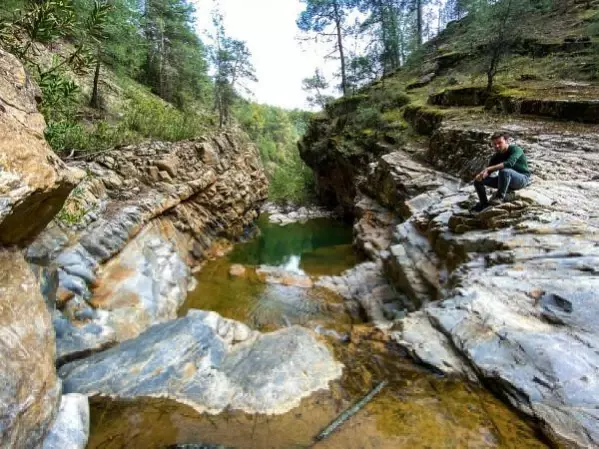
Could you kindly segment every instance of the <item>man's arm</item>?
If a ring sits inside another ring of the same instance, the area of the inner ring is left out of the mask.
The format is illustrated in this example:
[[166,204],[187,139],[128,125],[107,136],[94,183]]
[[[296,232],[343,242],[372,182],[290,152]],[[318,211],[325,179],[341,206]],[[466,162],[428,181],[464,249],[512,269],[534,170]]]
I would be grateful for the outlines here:
[[512,145],[508,150],[510,153],[508,159],[502,164],[502,168],[513,168],[520,157],[524,154],[523,149],[515,145]]
[[480,181],[481,181],[489,176],[492,172],[500,170],[504,168],[505,164],[506,163],[498,163],[500,164],[491,165],[482,170],[475,178],[475,180]]

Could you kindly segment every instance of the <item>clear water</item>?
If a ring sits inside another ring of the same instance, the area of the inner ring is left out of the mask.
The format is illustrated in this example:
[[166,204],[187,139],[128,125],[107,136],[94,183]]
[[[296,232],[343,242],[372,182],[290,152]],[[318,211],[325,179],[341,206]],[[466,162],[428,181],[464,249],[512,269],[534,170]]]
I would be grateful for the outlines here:
[[[300,324],[312,327],[329,323],[334,329],[345,328],[352,322],[345,313],[339,296],[323,289],[309,289],[286,285],[268,284],[255,271],[260,266],[278,267],[291,275],[311,276],[339,274],[355,265],[357,261],[352,249],[352,227],[344,223],[328,219],[320,219],[284,226],[269,223],[267,219],[263,218],[258,223],[260,234],[250,241],[236,246],[227,256],[207,262],[197,276],[197,287],[189,296],[179,314],[184,315],[191,308],[215,311],[226,317],[244,322],[258,330],[273,330],[289,324]],[[236,263],[246,267],[246,275],[236,277],[229,274],[230,267]]]
[[[197,277],[199,286],[191,294],[181,313],[190,308],[213,310],[262,330],[277,329],[292,322],[313,328],[318,325],[351,335],[349,343],[342,343],[336,338],[322,337],[345,366],[343,379],[332,383],[329,390],[318,392],[303,400],[298,408],[279,416],[252,415],[231,411],[215,416],[199,414],[189,407],[162,398],[125,402],[96,399],[92,401],[91,434],[88,449],[162,449],[177,443],[218,444],[239,449],[292,449],[313,447],[318,449],[477,448],[547,448],[532,426],[484,389],[454,379],[442,378],[413,363],[380,333],[368,325],[355,323],[345,314],[341,298],[322,290],[264,283],[253,269],[260,265],[280,266],[295,274],[338,274],[356,263],[350,246],[352,234],[350,226],[328,220],[316,220],[302,225],[276,226],[260,220],[261,236],[247,243],[239,245],[227,256],[207,263]],[[343,411],[383,379],[390,383],[373,401],[325,440],[315,444],[313,438]],[[248,270],[244,277],[231,277],[229,271],[232,264],[243,264]]]
[[298,273],[304,273],[312,275],[339,274],[346,269],[355,265],[356,261],[352,248],[352,227],[345,223],[329,219],[319,219],[311,220],[305,223],[295,223],[284,226],[269,223],[266,217],[261,217],[257,224],[261,234],[256,238],[246,243],[238,245],[228,257],[229,263],[253,266],[267,265],[271,266],[288,267]]

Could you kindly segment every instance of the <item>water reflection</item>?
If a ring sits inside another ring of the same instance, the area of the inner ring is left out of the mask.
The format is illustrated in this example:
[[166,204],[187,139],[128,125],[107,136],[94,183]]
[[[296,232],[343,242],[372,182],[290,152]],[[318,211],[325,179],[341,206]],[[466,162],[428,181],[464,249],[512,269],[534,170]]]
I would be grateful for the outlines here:
[[[313,220],[303,224],[293,224],[285,226],[270,224],[264,217],[259,221],[260,235],[249,242],[237,245],[228,256],[208,262],[197,276],[197,287],[189,296],[179,315],[183,316],[191,308],[215,311],[226,317],[241,321],[258,330],[271,330],[294,324],[311,325],[326,324],[332,321],[334,326],[343,326],[351,322],[341,304],[341,298],[322,289],[301,288],[290,285],[277,285],[267,283],[257,275],[256,268],[265,266],[276,267],[277,275],[301,276],[338,274],[355,265],[356,260],[351,247],[352,235],[351,225],[328,219]],[[229,271],[232,264],[242,264],[247,268],[244,276],[230,276]],[[294,279],[281,279],[286,282]]]
[[297,255],[290,255],[284,263],[279,266],[281,268],[285,271],[294,274],[302,275],[306,275],[306,272],[300,268],[301,256]]
[[258,223],[261,235],[246,243],[238,245],[228,257],[231,263],[255,266],[263,265],[276,266],[288,266],[293,270],[301,270],[309,274],[338,274],[356,263],[351,247],[352,237],[352,227],[345,223],[327,219],[319,219],[311,220],[305,223],[295,223],[284,226],[269,223],[266,217],[261,217]]
[[[237,449],[287,449],[300,448],[337,449],[427,449],[448,448],[547,449],[546,445],[536,437],[535,430],[512,411],[482,388],[436,376],[417,366],[394,351],[390,351],[385,343],[361,338],[354,333],[351,344],[335,345],[336,356],[346,365],[342,381],[332,383],[330,390],[318,392],[302,401],[299,407],[283,415],[272,416],[247,414],[231,411],[216,416],[200,415],[186,406],[159,399],[130,402],[92,401],[91,437],[88,449],[163,449],[174,443],[193,443],[220,444]],[[382,379],[389,380],[389,385],[369,404],[324,441],[313,445],[313,438],[344,410]]]

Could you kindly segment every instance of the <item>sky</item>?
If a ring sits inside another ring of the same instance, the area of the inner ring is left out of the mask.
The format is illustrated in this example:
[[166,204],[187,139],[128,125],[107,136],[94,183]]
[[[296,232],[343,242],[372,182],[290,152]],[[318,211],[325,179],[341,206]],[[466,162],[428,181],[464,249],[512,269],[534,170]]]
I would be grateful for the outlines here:
[[[329,75],[335,70],[335,61],[324,62],[324,57],[327,46],[299,42],[296,38],[299,34],[295,21],[304,7],[299,0],[219,0],[220,8],[224,16],[226,32],[233,38],[246,41],[248,47],[252,54],[252,59],[259,82],[248,86],[254,94],[253,100],[259,102],[291,109],[296,108],[307,109],[306,94],[302,89],[302,80],[313,75],[316,68],[320,67]],[[197,8],[197,30],[202,35],[207,30],[211,29],[211,12],[214,6],[214,0],[193,0]]]

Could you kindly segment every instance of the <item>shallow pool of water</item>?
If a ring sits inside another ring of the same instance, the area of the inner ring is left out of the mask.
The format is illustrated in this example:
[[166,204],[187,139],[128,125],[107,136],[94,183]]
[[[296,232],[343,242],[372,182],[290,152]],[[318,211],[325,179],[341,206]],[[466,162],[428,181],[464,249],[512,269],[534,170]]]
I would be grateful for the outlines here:
[[[345,223],[328,219],[319,219],[283,226],[272,224],[264,216],[258,223],[260,234],[249,242],[237,245],[227,256],[207,262],[197,276],[197,287],[189,296],[179,313],[182,317],[191,308],[215,311],[228,318],[244,322],[257,330],[271,330],[290,324],[312,325],[331,323],[336,328],[351,321],[344,311],[341,298],[323,289],[310,289],[265,283],[254,271],[260,266],[278,267],[290,273],[310,276],[339,274],[355,265],[357,261],[352,249],[352,227]],[[230,276],[229,271],[233,263],[246,266],[246,274],[242,276]]]
[[236,246],[227,258],[230,263],[254,266],[265,265],[286,267],[291,270],[300,270],[310,275],[336,275],[356,264],[356,260],[352,248],[352,226],[346,223],[329,219],[316,219],[301,223],[293,223],[285,226],[269,223],[267,217],[261,217],[258,222],[259,236],[245,243]]
[[[511,448],[547,448],[530,425],[482,388],[439,377],[413,364],[401,354],[393,350],[384,342],[358,337],[358,341],[343,345],[330,342],[338,357],[346,366],[343,379],[332,384],[329,391],[319,392],[304,400],[299,407],[283,415],[272,416],[227,412],[217,416],[199,415],[191,408],[165,400],[150,400],[131,403],[96,400],[92,403],[91,439],[87,449],[118,449],[127,448],[162,449],[176,443],[193,443],[218,444],[239,449],[292,449],[307,448],[338,449]],[[312,439],[345,409],[384,378],[390,383],[372,402],[323,441],[316,442]]]
[[[116,402],[95,398],[92,403],[91,438],[87,449],[163,449],[176,443],[194,443],[217,444],[240,449],[341,448],[345,449],[448,448],[546,448],[531,425],[481,387],[438,376],[415,364],[372,327],[354,322],[345,312],[342,299],[322,289],[292,287],[265,283],[254,271],[260,265],[283,267],[292,272],[311,275],[338,274],[357,263],[351,249],[351,226],[329,220],[319,220],[283,227],[270,224],[261,219],[261,236],[236,247],[228,256],[208,262],[197,276],[198,286],[190,295],[181,315],[191,308],[217,311],[223,316],[248,323],[251,327],[266,331],[292,324],[300,324],[311,328],[324,327],[351,336],[349,342],[335,337],[322,337],[345,367],[342,379],[332,383],[330,390],[318,392],[303,400],[298,408],[279,416],[252,415],[231,411],[215,416],[199,414],[189,407],[170,401],[157,399],[129,402]],[[316,442],[312,439],[343,411],[383,380],[390,382],[375,399],[325,440]],[[246,266],[246,275],[232,277],[229,272],[232,263]]]

